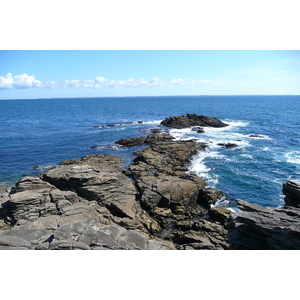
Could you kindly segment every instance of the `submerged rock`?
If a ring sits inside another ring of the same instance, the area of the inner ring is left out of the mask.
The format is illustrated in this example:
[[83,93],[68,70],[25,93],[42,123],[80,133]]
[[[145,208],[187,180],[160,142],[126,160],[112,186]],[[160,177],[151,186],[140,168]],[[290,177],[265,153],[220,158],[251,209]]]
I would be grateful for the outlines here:
[[209,117],[201,115],[193,114],[186,114],[188,115],[177,116],[173,116],[162,121],[161,124],[167,127],[175,128],[179,129],[184,128],[196,126],[200,126],[219,127],[224,127],[229,125],[227,124],[226,124],[216,118]]

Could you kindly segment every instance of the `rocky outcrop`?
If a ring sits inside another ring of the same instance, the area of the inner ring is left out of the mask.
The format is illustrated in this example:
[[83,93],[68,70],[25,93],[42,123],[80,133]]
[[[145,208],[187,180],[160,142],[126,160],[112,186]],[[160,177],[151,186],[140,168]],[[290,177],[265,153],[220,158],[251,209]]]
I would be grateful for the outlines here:
[[295,249],[300,250],[300,213],[299,202],[300,204],[299,189],[300,185],[294,182],[287,182],[283,184],[283,192],[286,196],[285,199],[286,205],[282,208],[277,208],[263,207],[259,205],[246,202],[247,201],[237,200],[238,207],[243,211],[234,214],[233,219],[232,226],[229,232],[228,237],[230,245],[230,249],[270,250],[282,250]]
[[227,124],[226,124],[216,118],[209,117],[201,115],[193,114],[185,114],[187,115],[177,116],[173,116],[169,118],[167,118],[161,122],[161,125],[168,127],[175,128],[179,129],[184,128],[196,126],[213,127],[224,127],[229,125]]
[[[152,234],[173,242],[177,249],[225,249],[229,246],[226,241],[226,237],[227,229],[218,221],[205,221],[201,219],[206,216],[209,220],[208,210],[212,204],[223,197],[222,193],[206,187],[206,181],[193,174],[188,173],[188,165],[192,157],[200,151],[205,151],[206,145],[202,143],[198,143],[194,141],[177,141],[170,139],[170,136],[161,134],[158,139],[158,136],[149,143],[150,146],[142,151],[136,151],[135,154],[134,164],[130,165],[128,169],[123,171],[126,175],[131,177],[134,181],[137,189],[139,193],[138,198],[144,211],[149,215],[148,220],[152,219],[156,225],[153,229],[148,229]],[[193,235],[193,239],[187,237],[188,234]],[[219,230],[215,229],[220,226]],[[202,226],[204,222],[206,226]],[[213,226],[207,225],[214,224]]]
[[[208,213],[210,207],[222,194],[207,188],[205,181],[194,174],[190,174],[187,167],[192,157],[200,151],[205,151],[206,145],[192,141],[174,141],[170,135],[165,133],[154,133],[142,139],[150,146],[142,151],[136,151],[134,162],[128,169],[121,171],[121,160],[109,155],[91,155],[78,159],[63,161],[57,166],[43,173],[38,177],[23,177],[12,190],[6,203],[9,208],[11,229],[3,231],[0,235],[0,249],[228,249],[226,237],[227,230],[222,214]],[[119,233],[113,238],[109,230]]]
[[286,204],[287,205],[295,207],[300,208],[300,184],[295,182],[290,181],[286,181],[288,182],[283,183],[283,187],[282,191],[285,196],[284,200]]
[[152,145],[156,143],[163,142],[172,140],[174,138],[168,133],[154,133],[145,137],[136,137],[121,139],[115,142],[117,144],[128,147],[146,145]]
[[40,224],[36,222],[21,226],[14,227],[13,229],[4,231],[0,236],[0,249],[3,250],[64,250],[164,250],[171,249],[158,241],[147,239],[144,235],[133,230],[129,230],[117,225],[105,225],[100,227],[95,221],[87,219],[82,221],[77,221],[65,224],[55,228],[40,228]]
[[[136,199],[136,189],[131,180],[120,171],[121,167],[119,159],[108,155],[91,155],[78,160],[64,161],[58,166],[42,174],[38,177],[24,177],[18,182],[5,203],[10,209],[10,224],[12,228],[1,228],[6,230],[0,234],[0,249],[146,249],[175,249],[172,243],[155,238],[151,239],[148,231],[136,217],[136,213],[140,211],[140,206]],[[119,231],[119,235],[111,238],[107,228],[111,228],[112,232]],[[80,233],[73,232],[80,228]]]

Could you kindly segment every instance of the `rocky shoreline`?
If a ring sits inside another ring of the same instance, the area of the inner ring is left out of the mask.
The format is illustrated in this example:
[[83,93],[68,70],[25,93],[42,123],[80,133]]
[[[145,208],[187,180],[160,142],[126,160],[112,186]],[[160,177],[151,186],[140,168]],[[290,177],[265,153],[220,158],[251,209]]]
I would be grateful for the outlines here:
[[[128,147],[143,145],[149,146],[141,151],[135,151],[135,159],[128,168],[122,169],[121,159],[106,154],[90,155],[77,159],[65,161],[36,177],[25,177],[19,180],[15,187],[0,195],[0,249],[38,249],[42,250],[71,249],[133,249],[152,250],[167,249],[171,250],[208,249],[214,250],[243,249],[300,249],[300,231],[299,184],[288,182],[284,184],[284,189],[286,206],[280,209],[266,208],[240,200],[236,200],[241,212],[233,213],[228,209],[211,206],[224,196],[221,191],[207,187],[205,180],[188,171],[188,166],[193,156],[206,149],[207,145],[192,140],[184,141],[176,141],[169,133],[156,131],[145,137],[135,137],[116,141],[117,144]],[[188,114],[184,116],[168,118],[161,123],[164,127],[181,128],[195,126],[201,135],[204,126],[220,127],[228,125],[216,119],[193,114]]]

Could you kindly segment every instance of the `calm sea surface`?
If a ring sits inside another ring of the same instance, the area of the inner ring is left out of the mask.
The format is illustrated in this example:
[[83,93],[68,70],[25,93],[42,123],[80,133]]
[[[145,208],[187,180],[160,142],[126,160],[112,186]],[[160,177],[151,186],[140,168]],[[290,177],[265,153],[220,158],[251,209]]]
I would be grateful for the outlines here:
[[[158,97],[91,98],[61,99],[11,100],[0,100],[0,186],[12,186],[17,180],[26,175],[36,175],[64,160],[78,158],[88,154],[109,153],[122,158],[124,167],[131,163],[134,156],[132,151],[139,147],[127,148],[119,147],[114,142],[118,139],[149,134],[151,128],[159,127],[160,121],[172,115],[180,115],[188,113],[195,113],[218,118],[230,125],[222,129],[208,128],[201,135],[188,129],[170,131],[178,139],[188,139],[193,138],[209,143],[208,151],[195,157],[191,163],[190,170],[205,178],[210,186],[217,188],[226,193],[225,200],[218,205],[234,206],[233,199],[237,198],[262,205],[276,207],[282,205],[281,184],[287,180],[300,180],[300,96],[164,96]],[[236,143],[238,148],[227,149],[216,144],[229,142]],[[119,126],[99,128],[93,126],[119,124]],[[33,169],[36,165],[40,166],[40,170]]]

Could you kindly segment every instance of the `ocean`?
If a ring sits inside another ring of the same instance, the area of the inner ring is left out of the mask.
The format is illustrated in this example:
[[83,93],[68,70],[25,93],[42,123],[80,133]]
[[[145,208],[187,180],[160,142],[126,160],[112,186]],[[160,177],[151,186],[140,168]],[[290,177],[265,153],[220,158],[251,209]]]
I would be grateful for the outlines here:
[[[171,133],[178,139],[195,139],[202,142],[206,142],[209,146],[206,152],[200,152],[190,163],[189,170],[206,179],[208,186],[219,189],[225,193],[225,197],[217,205],[235,209],[235,198],[241,199],[264,206],[277,207],[283,206],[282,183],[287,180],[300,181],[300,116],[300,96],[262,96],[172,96],[140,97],[85,98],[10,100],[0,100],[0,187],[13,186],[22,176],[35,176],[64,160],[78,158],[90,154],[108,153],[121,158],[124,168],[133,162],[134,150],[144,148],[140,147],[125,148],[114,144],[117,139],[148,135],[151,128],[160,128],[160,121],[170,116],[194,113],[217,118],[230,125],[223,128],[205,128],[205,133],[198,133],[190,129],[170,129]],[[217,144],[231,142],[239,146],[230,149]]]

